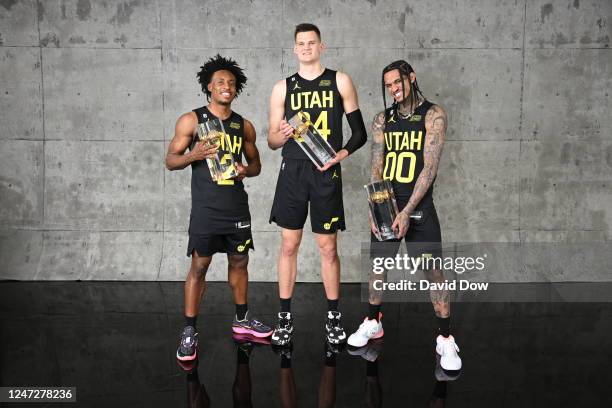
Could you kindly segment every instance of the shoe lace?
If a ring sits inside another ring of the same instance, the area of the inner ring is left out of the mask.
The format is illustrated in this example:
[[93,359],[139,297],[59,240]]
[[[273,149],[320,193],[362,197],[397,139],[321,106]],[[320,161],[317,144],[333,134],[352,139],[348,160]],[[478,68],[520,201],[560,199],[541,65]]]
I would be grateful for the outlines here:
[[197,335],[197,333],[191,332],[184,332],[181,339],[181,343],[186,346],[194,343]]

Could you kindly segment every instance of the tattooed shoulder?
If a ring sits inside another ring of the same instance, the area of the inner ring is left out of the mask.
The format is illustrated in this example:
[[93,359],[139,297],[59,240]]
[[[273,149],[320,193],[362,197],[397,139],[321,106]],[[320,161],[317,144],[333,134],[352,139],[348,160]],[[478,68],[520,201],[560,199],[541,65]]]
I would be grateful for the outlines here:
[[378,113],[377,113],[374,118],[372,124],[372,128],[375,129],[381,129],[384,127],[385,119],[385,113],[386,112],[382,111]]
[[383,135],[385,123],[385,111],[377,113],[374,118],[372,123],[372,127],[373,139],[374,143],[382,143],[383,139]]
[[425,120],[425,124],[426,128],[438,130],[438,131],[446,129],[447,121],[447,115],[445,111],[441,106],[437,105],[432,105],[428,110],[426,114]]

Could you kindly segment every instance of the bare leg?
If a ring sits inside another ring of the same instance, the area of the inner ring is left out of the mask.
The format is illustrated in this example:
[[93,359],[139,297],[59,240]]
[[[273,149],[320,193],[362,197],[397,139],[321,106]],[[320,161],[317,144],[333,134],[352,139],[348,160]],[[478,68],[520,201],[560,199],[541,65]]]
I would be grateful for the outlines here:
[[[236,366],[236,372],[232,389],[234,407],[241,408],[252,408],[251,393],[251,379],[249,361],[247,356],[244,361],[238,360]],[[244,353],[244,351],[238,349],[237,353]]]
[[283,228],[281,232],[281,248],[278,260],[278,271],[279,293],[280,298],[288,299],[292,297],[293,291],[295,284],[297,273],[297,262],[298,250],[301,242],[303,230],[292,230]]
[[233,293],[234,303],[239,305],[247,303],[248,277],[248,255],[228,255],[228,281]]
[[297,401],[296,386],[293,374],[292,368],[281,368],[280,371],[279,385],[281,408],[292,408],[297,407]]
[[[430,290],[430,297],[436,316],[442,318],[448,318],[450,315],[450,295],[448,290]],[[438,270],[432,270],[430,271],[424,271],[426,277],[429,282],[440,283],[444,282],[444,275],[442,271]]]
[[[376,274],[372,272],[369,275],[368,289],[369,291],[369,304],[374,305],[381,305],[382,301],[383,293],[382,289],[377,290],[374,286],[375,281],[381,281],[382,283],[386,282],[387,274],[386,270],[380,274]],[[377,286],[380,288],[383,286],[379,283]]]
[[205,280],[205,276],[213,256],[203,257],[199,256],[195,250],[194,250],[191,257],[191,265],[185,282],[184,289],[185,315],[189,317],[194,317],[198,315],[200,304],[204,294],[206,285]]
[[336,366],[329,366],[325,365],[323,369],[319,385],[318,394],[318,408],[330,408],[335,406],[336,398]]
[[340,271],[340,263],[337,251],[337,233],[333,234],[315,234],[316,240],[318,246],[321,259],[321,274],[325,289],[326,295],[328,299],[339,299]]

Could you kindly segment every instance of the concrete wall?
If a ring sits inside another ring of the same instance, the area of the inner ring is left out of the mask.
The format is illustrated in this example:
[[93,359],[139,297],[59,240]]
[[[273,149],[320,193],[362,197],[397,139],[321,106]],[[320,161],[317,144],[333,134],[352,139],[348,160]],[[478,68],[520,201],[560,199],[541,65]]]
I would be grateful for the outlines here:
[[[450,117],[449,132],[435,193],[445,240],[511,242],[610,241],[612,229],[612,119],[610,101],[612,70],[612,2],[603,0],[386,1],[339,1],[241,0],[231,1],[5,0],[0,2],[0,279],[72,279],[181,280],[185,277],[190,170],[168,173],[162,162],[178,115],[204,103],[194,76],[203,61],[218,52],[235,58],[246,69],[250,82],[234,108],[255,123],[263,165],[262,175],[248,181],[256,250],[252,256],[250,271],[253,280],[275,280],[279,235],[277,227],[267,222],[281,154],[267,149],[267,100],[273,83],[297,69],[291,48],[293,25],[307,20],[320,25],[327,48],[324,64],[349,72],[358,88],[361,107],[367,122],[381,109],[380,69],[391,61],[402,57],[412,62],[426,96],[446,107]],[[367,180],[369,148],[364,148],[343,163],[348,232],[342,233],[340,243],[344,281],[359,280],[359,243],[369,237],[362,184]],[[301,249],[299,280],[319,281],[317,250],[308,232]],[[219,256],[208,277],[225,280],[225,262]],[[601,278],[610,280],[602,267]]]

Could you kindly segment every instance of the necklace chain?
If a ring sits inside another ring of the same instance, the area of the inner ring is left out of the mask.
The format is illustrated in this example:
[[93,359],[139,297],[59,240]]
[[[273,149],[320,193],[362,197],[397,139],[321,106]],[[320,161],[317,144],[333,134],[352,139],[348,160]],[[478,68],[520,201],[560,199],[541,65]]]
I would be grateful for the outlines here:
[[419,98],[416,106],[411,112],[406,115],[404,115],[400,112],[399,105],[398,108],[396,109],[398,116],[402,119],[409,119],[414,113],[421,105],[424,101],[424,99],[420,98]]

